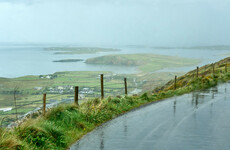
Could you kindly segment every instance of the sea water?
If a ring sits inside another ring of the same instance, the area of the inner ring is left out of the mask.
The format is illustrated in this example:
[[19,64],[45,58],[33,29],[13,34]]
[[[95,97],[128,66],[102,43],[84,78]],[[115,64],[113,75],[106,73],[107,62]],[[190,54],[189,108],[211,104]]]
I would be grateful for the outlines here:
[[[144,47],[136,48],[124,46],[120,47],[110,47],[120,49],[120,51],[114,52],[102,52],[94,54],[64,54],[58,55],[53,51],[48,51],[44,49],[55,45],[28,45],[8,45],[0,46],[0,77],[6,77],[10,78],[28,75],[34,75],[51,74],[56,72],[65,71],[111,71],[120,74],[137,73],[138,71],[136,67],[121,66],[103,65],[85,64],[86,59],[111,54],[126,54],[147,53],[158,54],[163,55],[176,56],[188,58],[193,58],[202,60],[199,65],[202,65],[214,62],[227,57],[225,54],[229,53],[229,50],[217,50],[185,49],[166,49],[148,48]],[[189,71],[196,66],[191,66],[189,67],[173,68],[171,69],[165,68],[156,72],[174,72]],[[82,59],[85,61],[75,62],[64,63],[56,62],[52,62],[55,60],[60,60],[63,59]]]

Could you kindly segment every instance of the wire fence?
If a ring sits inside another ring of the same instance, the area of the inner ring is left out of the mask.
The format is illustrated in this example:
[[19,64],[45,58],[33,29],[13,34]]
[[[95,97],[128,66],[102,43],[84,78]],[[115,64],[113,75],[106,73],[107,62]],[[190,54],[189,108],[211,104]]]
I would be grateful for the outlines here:
[[[64,103],[75,103],[75,86],[79,86],[78,97],[80,103],[88,99],[97,98],[102,98],[102,89],[101,78],[99,74],[98,76],[89,77],[79,80],[74,76],[70,76],[64,77],[60,82],[53,84],[49,85],[41,86],[41,84],[31,86],[30,88],[22,88],[20,91],[20,88],[0,88],[0,99],[2,103],[0,109],[0,126],[6,126],[15,121],[24,117],[30,113],[33,113],[42,109],[43,101],[43,94],[46,93],[46,107],[51,108]],[[139,94],[144,92],[153,90],[155,88],[165,84],[169,82],[169,80],[169,78],[163,79],[160,77],[154,77],[150,74],[142,78],[138,78],[134,77],[127,78],[127,82],[125,82],[125,76],[118,76],[108,75],[103,77],[103,97],[114,96],[112,97],[119,96]],[[193,74],[195,74],[196,70],[192,70]],[[214,68],[209,67],[209,71]],[[170,82],[174,83],[174,80],[171,80]],[[229,69],[227,65],[226,70]],[[201,70],[200,74],[203,72]]]
[[[5,88],[0,89],[0,92],[3,103],[1,104],[0,115],[0,123],[5,126],[12,122],[13,122],[24,117],[29,113],[33,113],[34,112],[42,109],[43,101],[43,94],[45,93],[47,94],[46,101],[46,107],[54,107],[60,104],[65,103],[73,103],[74,101],[75,90],[75,86],[79,86],[79,91],[78,95],[80,103],[88,99],[97,98],[101,98],[101,84],[100,77],[96,76],[97,77],[92,77],[84,78],[85,82],[81,81],[75,81],[70,79],[75,77],[73,76],[68,76],[68,81],[63,81],[58,84],[49,86],[47,85],[43,87],[40,85],[33,85],[33,87],[27,88],[22,87],[16,88]],[[125,95],[125,86],[124,77],[116,77],[104,76],[104,82],[103,89],[104,97],[113,96],[113,97]],[[143,92],[143,83],[137,81],[132,78],[127,79],[127,88],[128,94],[138,94]],[[29,80],[24,82],[30,82]]]
[[[82,81],[74,83],[72,82],[64,82],[64,84],[48,87],[50,86],[42,87],[37,86],[30,89],[24,90],[20,90],[20,88],[14,89],[10,89],[7,91],[0,91],[4,95],[9,99],[8,103],[4,104],[6,108],[0,111],[0,122],[4,117],[4,123],[7,124],[18,119],[25,117],[29,112],[33,112],[41,109],[43,104],[43,99],[42,94],[45,93],[47,94],[46,100],[47,106],[50,107],[56,106],[63,103],[74,103],[74,96],[75,92],[74,89],[75,85],[79,85],[79,94],[78,92],[80,102],[88,99],[95,98],[101,98],[101,89],[100,78],[96,77],[93,81],[92,78],[85,78],[86,82],[82,82]],[[139,81],[134,78],[127,79],[127,88],[128,94],[132,95],[141,93],[146,91],[154,87],[164,83],[169,80],[150,79],[152,77],[148,77],[145,81],[141,80]],[[124,77],[120,77],[115,79],[106,77],[104,77],[104,90],[103,92],[105,97],[112,96],[120,96],[125,95],[125,86]],[[69,79],[75,76],[68,76]]]

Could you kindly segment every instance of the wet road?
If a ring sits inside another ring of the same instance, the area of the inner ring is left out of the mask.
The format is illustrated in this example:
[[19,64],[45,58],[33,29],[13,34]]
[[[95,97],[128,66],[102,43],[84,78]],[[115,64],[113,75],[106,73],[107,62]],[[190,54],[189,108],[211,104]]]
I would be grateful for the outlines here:
[[81,140],[71,147],[71,150],[198,150],[230,150],[230,83],[226,83],[214,88],[200,92],[196,92],[177,97],[175,97],[156,103],[152,104],[140,109],[133,111],[115,119],[105,124],[86,136]]

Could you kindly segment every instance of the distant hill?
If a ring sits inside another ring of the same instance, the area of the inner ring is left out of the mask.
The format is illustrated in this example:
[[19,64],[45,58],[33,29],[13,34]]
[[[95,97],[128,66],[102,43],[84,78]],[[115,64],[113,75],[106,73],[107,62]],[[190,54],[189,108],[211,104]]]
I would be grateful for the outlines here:
[[137,45],[129,45],[126,47],[137,48],[145,48],[160,49],[197,49],[212,50],[230,50],[230,45],[220,45],[204,46],[174,46],[176,47],[172,46],[153,46]]

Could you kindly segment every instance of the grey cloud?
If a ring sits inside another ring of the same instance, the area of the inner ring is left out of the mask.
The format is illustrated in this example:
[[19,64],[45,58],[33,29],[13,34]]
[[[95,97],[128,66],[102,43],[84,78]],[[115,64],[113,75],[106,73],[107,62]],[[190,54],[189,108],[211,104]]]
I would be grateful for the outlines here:
[[228,8],[229,0],[220,1],[214,0],[136,0],[47,0],[14,0],[12,1],[0,1],[0,41],[5,42],[59,42],[101,44],[130,44],[163,45],[167,46],[172,45],[178,46],[185,45],[205,45],[228,44],[230,36],[229,26],[230,24],[230,11]]

